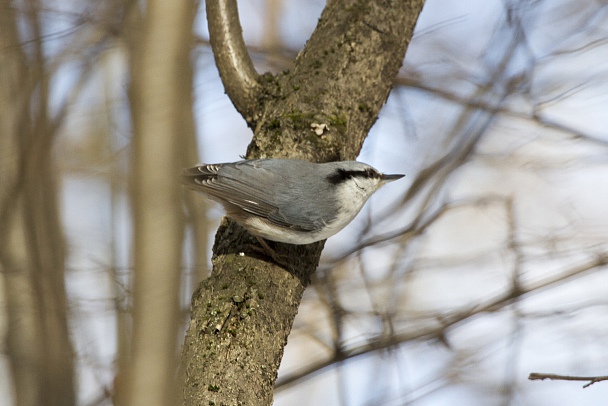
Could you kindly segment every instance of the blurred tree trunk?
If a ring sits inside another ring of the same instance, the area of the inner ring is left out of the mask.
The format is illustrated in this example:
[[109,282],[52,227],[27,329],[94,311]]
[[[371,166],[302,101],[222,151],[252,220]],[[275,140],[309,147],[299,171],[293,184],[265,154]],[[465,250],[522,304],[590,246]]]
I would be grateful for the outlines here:
[[[275,76],[268,74],[261,77],[254,70],[242,40],[235,0],[206,2],[211,44],[226,91],[237,109],[255,132],[246,157],[294,157],[318,162],[355,159],[389,92],[402,61],[423,4],[423,0],[375,1],[334,0],[328,2],[315,31],[296,60],[294,71]],[[304,290],[317,266],[324,242],[301,246],[274,244],[277,253],[289,259],[289,266],[273,264],[250,248],[255,240],[235,223],[225,220],[218,231],[214,247],[213,274],[200,284],[192,299],[191,319],[182,354],[183,402],[187,405],[271,405],[273,398],[273,387],[286,342]],[[311,128],[312,123],[326,124],[327,128],[320,137]]]
[[131,64],[131,82],[129,94],[133,124],[131,193],[134,225],[134,281],[133,338],[128,370],[120,378],[126,378],[126,392],[118,395],[118,403],[132,405],[175,405],[174,378],[177,363],[177,335],[179,320],[179,298],[184,224],[181,203],[182,191],[178,177],[185,162],[184,154],[186,134],[193,131],[192,102],[192,70],[190,57],[193,41],[192,29],[197,3],[191,0],[150,0],[146,4],[143,18],[135,23],[136,30],[130,40]]
[[[0,21],[0,47],[3,52],[0,69],[0,210],[0,267],[3,275],[9,323],[7,345],[17,405],[75,405],[73,354],[67,322],[67,301],[65,289],[65,248],[57,202],[56,172],[53,162],[52,145],[61,117],[50,119],[48,115],[48,73],[44,70],[47,63],[44,56],[39,17],[40,8],[37,2],[27,3],[25,16],[18,16],[13,7],[3,3]],[[26,58],[16,27],[25,20],[33,38],[33,52]]]

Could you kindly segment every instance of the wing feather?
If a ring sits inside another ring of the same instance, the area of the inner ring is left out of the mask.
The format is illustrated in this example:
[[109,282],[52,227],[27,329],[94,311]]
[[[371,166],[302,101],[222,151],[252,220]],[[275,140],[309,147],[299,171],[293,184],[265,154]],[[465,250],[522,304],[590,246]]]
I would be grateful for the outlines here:
[[279,189],[287,187],[281,180],[281,171],[269,171],[259,164],[262,160],[250,160],[231,163],[200,165],[184,170],[183,183],[188,187],[194,190],[208,195],[223,204],[229,212],[232,205],[251,214],[267,219],[276,225],[283,227],[301,231],[312,231],[317,229],[325,222],[320,218],[312,218],[295,213],[288,218],[273,202],[278,194],[284,196]]

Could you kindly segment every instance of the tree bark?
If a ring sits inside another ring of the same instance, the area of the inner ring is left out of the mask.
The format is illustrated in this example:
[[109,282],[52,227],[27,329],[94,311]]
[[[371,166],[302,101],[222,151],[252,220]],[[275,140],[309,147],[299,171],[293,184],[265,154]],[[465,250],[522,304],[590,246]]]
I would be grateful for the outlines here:
[[[354,159],[358,155],[364,139],[385,102],[402,61],[423,4],[423,0],[367,1],[341,0],[329,1],[311,38],[296,60],[293,71],[274,76],[267,74],[256,78],[258,85],[249,85],[245,90],[225,82],[238,79],[237,67],[250,65],[245,61],[222,57],[213,36],[240,33],[240,27],[230,26],[238,23],[235,1],[228,1],[218,9],[233,15],[229,17],[208,12],[208,18],[218,18],[225,23],[221,31],[212,29],[218,22],[210,23],[211,42],[227,93],[237,108],[254,130],[254,138],[248,149],[247,157],[293,157],[319,162]],[[229,220],[224,220],[217,233],[214,251],[212,276],[200,284],[192,299],[191,319],[182,354],[182,370],[184,405],[271,405],[273,398],[273,389],[284,348],[304,290],[317,266],[324,242],[301,246],[274,243],[273,248],[280,256],[288,258],[288,266],[277,265],[253,249],[254,239],[242,228]],[[311,128],[312,123],[325,124],[328,128],[320,137]],[[239,52],[240,58],[249,58],[245,52]]]

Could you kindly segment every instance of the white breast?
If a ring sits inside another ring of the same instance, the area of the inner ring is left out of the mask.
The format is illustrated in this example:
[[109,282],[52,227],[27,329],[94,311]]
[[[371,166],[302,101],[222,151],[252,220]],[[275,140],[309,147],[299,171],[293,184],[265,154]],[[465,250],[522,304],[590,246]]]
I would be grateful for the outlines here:
[[[378,187],[378,182],[366,182],[348,182],[343,184],[337,189],[338,197],[338,201],[344,202],[337,216],[332,222],[327,224],[319,230],[307,232],[289,229],[277,226],[258,217],[254,216],[244,219],[239,222],[253,234],[259,236],[268,240],[299,245],[303,244],[307,244],[326,239],[336,234],[354,219],[361,209],[369,197]],[[309,202],[309,204],[314,204],[314,202]]]

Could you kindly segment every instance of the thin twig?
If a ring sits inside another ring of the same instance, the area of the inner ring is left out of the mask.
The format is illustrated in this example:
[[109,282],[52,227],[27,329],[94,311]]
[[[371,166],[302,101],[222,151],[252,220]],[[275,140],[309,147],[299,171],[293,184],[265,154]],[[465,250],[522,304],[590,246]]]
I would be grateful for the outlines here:
[[562,375],[546,373],[530,373],[528,380],[543,380],[547,379],[554,380],[579,381],[586,381],[589,382],[582,387],[586,388],[597,382],[608,380],[608,376],[589,376],[591,377],[576,376]]
[[535,282],[531,282],[521,286],[519,291],[508,291],[498,295],[484,303],[441,317],[435,325],[430,323],[426,326],[395,334],[389,337],[381,336],[374,337],[364,344],[346,349],[342,352],[319,362],[308,366],[292,374],[281,377],[275,384],[275,391],[279,391],[300,380],[306,379],[338,362],[350,359],[398,345],[402,343],[417,340],[425,340],[436,339],[443,341],[446,333],[449,329],[473,320],[474,316],[484,313],[495,312],[512,304],[515,300],[523,296],[537,293],[566,282],[589,271],[608,265],[608,253],[598,253],[595,257],[580,265],[571,268],[558,274]]

